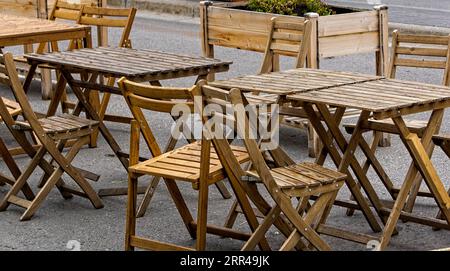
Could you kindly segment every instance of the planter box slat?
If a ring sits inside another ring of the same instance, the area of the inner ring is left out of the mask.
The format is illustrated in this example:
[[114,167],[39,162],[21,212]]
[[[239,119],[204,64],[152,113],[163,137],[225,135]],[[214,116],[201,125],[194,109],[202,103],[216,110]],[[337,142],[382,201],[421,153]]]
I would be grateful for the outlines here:
[[215,26],[211,26],[208,30],[209,36],[208,43],[212,45],[235,48],[252,51],[260,52],[264,52],[265,48],[267,44],[267,34],[262,32],[250,32],[244,29],[233,29]]
[[319,37],[325,37],[358,33],[370,32],[379,30],[379,19],[377,11],[367,11],[365,12],[361,12],[346,14],[342,14],[329,16],[319,17],[319,21],[318,28]]
[[[251,12],[243,10],[235,10],[227,8],[214,7],[214,9],[211,9],[208,13],[208,24],[211,26],[220,26],[229,28],[234,29],[241,29],[246,30],[250,32],[260,32],[267,33],[270,29],[270,21],[274,14]],[[287,16],[281,15],[277,15],[277,17],[282,17],[289,21],[298,22],[299,19],[304,21],[304,18],[300,17]]]
[[369,32],[365,33],[362,33],[346,35],[323,37],[319,39],[319,49],[319,57],[323,58],[330,57],[342,56],[354,54],[358,54],[374,52],[379,50],[379,36],[378,32]]

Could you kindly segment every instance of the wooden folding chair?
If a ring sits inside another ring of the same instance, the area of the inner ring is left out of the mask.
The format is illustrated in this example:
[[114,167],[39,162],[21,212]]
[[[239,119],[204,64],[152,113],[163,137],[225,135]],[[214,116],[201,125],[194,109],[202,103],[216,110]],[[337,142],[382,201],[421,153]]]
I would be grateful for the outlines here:
[[[287,21],[281,17],[273,17],[271,21],[270,31],[267,38],[267,43],[265,52],[260,70],[260,74],[275,72],[280,70],[279,62],[279,56],[282,55],[295,57],[295,68],[304,68],[306,65],[308,51],[310,46],[311,32],[311,28],[312,26],[309,20],[293,22],[291,20]],[[308,123],[307,119],[296,116],[282,114],[286,110],[281,110],[280,114],[282,123],[292,127],[304,129],[305,127],[308,131],[308,146],[310,150],[310,154],[314,157],[314,151],[317,138],[315,135],[314,130]],[[259,97],[252,95],[248,97],[250,102],[261,103]],[[267,95],[261,95],[263,99],[268,98]],[[291,107],[290,104],[286,104],[285,107]]]
[[[189,89],[179,88],[171,88],[145,85],[124,80],[120,84],[124,94],[134,118],[140,122],[146,123],[142,109],[171,114],[172,106],[183,102],[192,109],[193,103],[187,101],[190,97]],[[153,156],[155,157],[173,150],[178,140],[170,136],[170,138],[163,152],[158,145],[149,126],[147,125],[141,128],[142,133]],[[155,191],[160,181],[160,177],[154,177],[146,190],[142,201],[138,209],[137,217],[142,217],[145,213],[149,205]],[[226,199],[232,197],[223,183],[220,181],[215,183],[222,196]],[[185,127],[184,135],[189,143],[194,143],[193,134],[186,130],[187,128]],[[154,106],[156,105],[161,104],[161,106]],[[148,105],[144,104],[146,101]]]
[[[137,236],[135,231],[136,225],[136,211],[137,183],[140,176],[147,175],[154,176],[156,180],[162,177],[165,183],[186,227],[192,238],[197,238],[196,250],[204,250],[206,245],[206,232],[244,240],[249,238],[248,234],[207,224],[208,189],[209,185],[215,184],[225,178],[224,171],[216,153],[210,147],[210,141],[197,141],[173,150],[176,140],[171,138],[166,148],[169,152],[162,153],[156,142],[150,127],[144,116],[142,109],[169,113],[174,106],[181,103],[185,105],[189,113],[193,111],[193,102],[185,102],[190,96],[189,89],[157,87],[134,83],[123,78],[119,80],[119,85],[123,91],[127,102],[134,116],[131,127],[129,181],[125,250],[131,250],[137,247],[155,250],[187,250],[192,249],[173,244],[160,242]],[[197,219],[196,222],[190,212],[177,185],[177,181],[190,182],[199,192]],[[249,211],[248,219],[251,229],[255,230],[257,226],[256,217],[251,215],[252,210],[245,195],[234,187],[234,191],[243,210]],[[154,158],[148,160],[139,158],[139,141],[141,133]],[[250,159],[242,147],[233,146],[232,151],[237,158],[238,163],[245,163]],[[268,249],[268,245],[264,240],[260,242],[261,249]],[[183,131],[188,135],[190,131]]]
[[306,65],[306,60],[310,42],[311,34],[311,25],[309,20],[305,20],[302,22],[297,22],[287,21],[283,18],[279,17],[275,17],[271,19],[271,29],[268,36],[266,49],[260,70],[260,74],[266,73],[275,72],[280,70],[279,63],[279,55],[291,56],[296,58],[295,64],[295,68],[304,68]]
[[[442,84],[446,86],[450,86],[450,36],[415,35],[407,34],[402,34],[394,29],[392,37],[392,44],[390,60],[387,76],[394,79],[396,76],[397,67],[420,68],[443,70],[443,75]],[[376,120],[370,119],[368,125],[368,130],[374,131],[374,135],[371,146],[372,153],[375,153],[383,134],[399,134],[398,130],[391,119],[383,120]],[[412,212],[416,199],[418,195],[428,197],[432,196],[430,193],[419,191],[422,178],[419,173],[417,176],[407,176],[416,179],[403,211]],[[406,121],[409,130],[422,137],[424,131],[427,127],[428,121],[410,120]],[[385,183],[386,188],[391,195],[395,200],[398,189],[395,189],[392,183]],[[348,133],[353,133],[356,124],[345,124],[344,127]],[[432,155],[434,148],[434,144],[430,144],[427,150],[428,154]],[[364,164],[363,169],[367,172],[371,165],[368,160]],[[348,215],[352,215],[354,210],[349,210]],[[440,128],[440,123],[436,128],[437,133]]]
[[[297,164],[287,159],[279,159],[287,156],[279,146],[275,145],[268,150],[260,148],[260,143],[268,139],[256,138],[251,136],[258,135],[261,123],[253,123],[249,121],[249,112],[244,111],[248,109],[253,110],[252,114],[257,114],[258,110],[254,105],[249,107],[246,99],[239,90],[234,88],[230,92],[204,85],[199,89],[194,90],[196,95],[202,94],[204,103],[202,107],[215,106],[212,110],[201,111],[204,118],[204,134],[205,138],[211,139],[216,152],[227,173],[229,179],[236,182],[257,181],[262,183],[271,197],[275,204],[265,216],[263,221],[244,246],[242,250],[252,250],[262,239],[278,217],[282,214],[287,218],[292,225],[292,231],[279,250],[291,250],[298,247],[305,249],[313,247],[319,250],[331,250],[330,246],[317,234],[316,229],[325,222],[339,190],[343,185],[346,175],[312,163],[301,163]],[[228,140],[222,137],[217,138],[218,120],[222,118],[221,122],[228,120],[237,120],[237,134],[243,139],[245,147],[252,163],[252,170],[244,171],[233,152]],[[270,169],[262,153],[269,153],[276,164],[283,165]],[[299,198],[299,204],[296,208],[292,203],[292,198]],[[309,205],[310,196],[317,196],[316,201]]]
[[[33,111],[26,95],[19,80],[12,54],[8,53],[0,57],[0,64],[4,66],[3,75],[9,82],[10,87],[22,110],[23,121],[14,120],[4,106],[0,102],[0,113],[3,120],[16,140],[32,159],[25,170],[17,179],[10,190],[0,204],[0,211],[6,210],[9,205],[13,204],[26,209],[20,220],[27,220],[32,217],[52,188],[56,186],[64,197],[69,198],[73,194],[88,198],[95,208],[102,208],[103,204],[98,196],[79,170],[70,164],[82,146],[88,142],[93,129],[98,126],[98,122],[80,118],[67,114],[38,119]],[[38,165],[42,168],[47,178],[44,185],[39,191],[33,200],[24,199],[17,196],[18,192],[26,187],[29,178]],[[66,172],[80,187],[82,191],[77,190],[66,186],[60,177]],[[40,146],[36,152],[27,139],[25,133],[27,131],[33,131],[38,139]],[[65,145],[68,140],[77,140],[65,156],[61,153]],[[55,162],[57,166],[53,166],[43,158],[48,153]]]

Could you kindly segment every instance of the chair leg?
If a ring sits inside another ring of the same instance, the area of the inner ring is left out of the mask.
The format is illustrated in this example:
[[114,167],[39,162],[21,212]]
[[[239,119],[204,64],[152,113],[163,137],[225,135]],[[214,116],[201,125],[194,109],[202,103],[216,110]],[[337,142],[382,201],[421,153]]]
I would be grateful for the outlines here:
[[[293,225],[298,233],[296,233],[297,237],[292,238],[298,238],[300,241],[301,235],[317,249],[320,250],[331,250],[330,246],[325,242],[311,226],[307,224],[304,220],[297,212],[293,207],[290,201],[290,199],[286,198],[280,198],[278,204],[283,206],[282,211]],[[290,241],[292,244],[296,242]],[[315,202],[317,203],[320,199]]]
[[378,144],[379,147],[387,147],[391,146],[391,135],[386,133],[381,133],[381,139],[379,143]]
[[136,225],[136,211],[137,195],[137,191],[138,179],[130,175],[128,185],[128,193],[127,210],[126,219],[125,242],[125,251],[131,251],[135,249],[131,244],[131,237],[135,235]]
[[225,222],[224,227],[227,228],[232,229],[235,222],[239,214],[237,210],[238,206],[238,202],[239,201],[235,200],[232,205],[227,216],[227,218]]
[[279,206],[275,205],[269,212],[266,216],[263,221],[257,228],[253,233],[252,235],[242,248],[241,251],[247,251],[254,250],[254,249],[258,244],[264,238],[266,233],[273,224],[275,220],[280,216],[281,210]]
[[[56,170],[52,174],[43,187],[38,193],[36,197],[32,202],[20,219],[21,221],[28,220],[32,217],[43,201],[54,186],[55,186],[66,169],[66,167],[71,167],[70,164],[77,154],[83,145],[89,142],[89,136],[86,136],[79,139],[73,146],[66,155],[65,159],[66,164],[59,164]],[[91,201],[94,207],[99,208],[103,207],[103,205],[95,192],[89,184],[80,175],[80,179],[76,176],[71,176],[74,180],[81,188],[86,194],[86,195]]]
[[[323,217],[323,215],[319,215],[325,213],[331,199],[333,199],[333,193],[327,193],[320,196],[314,203],[308,211],[302,220],[303,224],[304,223],[314,231],[314,233],[318,235],[315,231],[319,223],[314,223],[315,220],[321,220]],[[302,235],[298,233],[300,232],[296,228],[289,238],[285,241],[280,250],[284,251],[288,251],[293,249],[301,240]],[[314,246],[319,249],[323,249],[327,250],[329,247],[327,248],[328,245],[319,237],[320,240],[316,239],[317,240],[312,240],[305,236],[306,239]]]
[[309,212],[308,211],[311,207],[310,203],[309,202],[310,196],[306,196],[300,199],[299,198],[299,202],[297,208],[296,208],[298,213],[302,216],[305,212]]
[[[60,193],[64,199],[70,199],[74,196],[72,194],[64,190],[63,188],[65,184],[63,180],[61,179],[57,182],[56,186]],[[37,187],[40,188],[41,188],[44,186],[50,175],[44,172],[43,177],[42,175],[41,180]],[[67,141],[68,140],[61,140],[58,144],[57,149],[61,152],[62,152]],[[52,158],[49,163],[51,166],[54,162],[54,159]]]
[[32,201],[30,206],[29,206],[19,220],[24,221],[29,220],[34,214],[52,189],[56,184],[59,179],[63,173],[63,171],[60,165],[50,177],[42,188],[41,188],[36,196],[36,198]]
[[[441,220],[445,220],[444,214],[443,214],[441,210],[440,209],[436,217],[436,218]],[[441,228],[436,227],[431,228],[435,231],[441,230],[439,229]],[[448,193],[448,194],[450,198],[450,188],[447,193]]]
[[[103,208],[104,206],[101,200],[90,184],[88,182],[70,163],[82,147],[89,142],[91,136],[87,135],[79,139],[72,147],[69,151],[65,160],[68,162],[66,165],[59,164],[63,169],[77,184],[82,190],[95,208],[98,209]],[[67,170],[70,169],[70,171]]]
[[206,246],[207,221],[208,203],[208,198],[209,186],[206,180],[200,180],[199,187],[198,213],[197,214],[197,232],[196,230],[197,238],[197,243],[196,248],[199,252],[205,250]]
[[[3,160],[13,176],[16,180],[20,177],[21,173],[21,171],[17,165],[13,158],[9,152],[7,147],[4,142],[2,138],[0,138],[0,153],[2,157]],[[33,192],[27,183],[26,182],[23,186],[22,191],[24,195],[27,200],[33,200],[34,198],[34,194]],[[0,181],[0,184],[6,184],[4,183]]]
[[224,181],[218,181],[220,182],[216,182],[215,185],[219,191],[221,195],[224,199],[230,199],[232,197],[230,193],[224,183]]
[[309,157],[314,158],[318,157],[319,153],[319,152],[321,149],[321,141],[314,129],[310,123],[308,123],[308,148]]
[[170,179],[164,179],[164,181],[167,187],[172,199],[173,200],[180,215],[190,235],[193,239],[197,238],[196,231],[194,227],[192,226],[194,221],[194,220],[178,187],[175,181]]
[[144,195],[141,203],[139,206],[137,213],[137,217],[143,217],[148,208],[149,205],[157,187],[159,183],[160,178],[158,177],[153,177],[151,181],[151,183],[147,188]]
[[29,164],[26,169],[22,174],[17,180],[10,190],[6,195],[2,201],[0,205],[0,211],[3,211],[7,209],[10,203],[9,200],[12,196],[16,196],[26,183],[29,177],[30,177],[34,170],[38,165],[40,161],[44,156],[46,152],[45,146],[41,146]]
[[[90,101],[94,108],[95,110],[96,108],[98,113],[100,109],[100,103],[99,92],[94,90],[95,91],[90,91],[89,96]],[[94,132],[91,133],[91,139],[89,143],[89,147],[92,148],[98,147],[97,146],[97,142],[99,129],[94,129]],[[103,116],[100,117],[103,119]]]

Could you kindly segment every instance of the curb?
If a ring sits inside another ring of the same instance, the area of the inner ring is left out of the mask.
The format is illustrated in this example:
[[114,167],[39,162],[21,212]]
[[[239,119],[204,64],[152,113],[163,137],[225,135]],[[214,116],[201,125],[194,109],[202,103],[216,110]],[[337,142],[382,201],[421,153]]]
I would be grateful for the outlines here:
[[[138,9],[158,13],[177,15],[192,17],[199,17],[199,0],[107,0],[109,5],[113,6],[130,7],[135,7]],[[401,32],[409,34],[436,35],[450,35],[450,28],[427,26],[389,22],[389,31],[391,34],[393,30],[397,29]],[[215,2],[219,5],[226,6],[233,5],[232,2]]]

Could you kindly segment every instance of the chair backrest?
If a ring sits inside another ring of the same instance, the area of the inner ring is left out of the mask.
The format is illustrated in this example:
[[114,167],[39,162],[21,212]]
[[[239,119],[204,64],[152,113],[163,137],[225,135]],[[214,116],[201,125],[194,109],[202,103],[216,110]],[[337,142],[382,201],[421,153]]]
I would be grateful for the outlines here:
[[56,0],[53,8],[48,18],[50,20],[62,19],[76,22],[79,19],[80,13],[82,6],[81,4],[68,3],[63,1],[57,0]]
[[387,76],[390,78],[395,78],[396,74],[396,68],[400,66],[407,67],[438,69],[444,70],[444,77],[442,83],[444,85],[450,86],[450,36],[419,35],[403,34],[394,29],[392,37],[391,57]]
[[189,113],[193,112],[193,102],[188,101],[191,97],[191,89],[185,88],[177,88],[153,86],[133,82],[121,77],[121,79],[117,82],[122,91],[126,101],[135,120],[137,120],[139,127],[146,143],[154,156],[160,155],[161,151],[156,143],[154,136],[142,110],[148,110],[170,114],[175,106],[182,104],[187,106]]
[[266,48],[262,66],[261,65],[260,73],[265,73],[277,71],[279,70],[279,61],[275,58],[279,55],[284,55],[296,57],[296,61],[295,68],[303,68],[306,64],[306,59],[309,49],[311,34],[311,24],[309,20],[306,20],[297,22],[287,21],[281,17],[273,17],[271,20],[271,29],[268,36]]
[[[203,133],[204,139],[211,140],[218,156],[223,166],[228,172],[228,174],[233,174],[236,179],[241,180],[246,174],[241,167],[231,149],[229,141],[225,138],[218,136],[215,130],[220,128],[216,126],[219,122],[213,119],[223,117],[236,123],[237,134],[243,139],[246,149],[251,159],[252,165],[269,191],[276,193],[275,191],[277,186],[263,155],[264,151],[259,148],[259,143],[252,133],[249,128],[259,124],[250,123],[248,113],[244,111],[242,111],[247,103],[245,98],[239,90],[234,87],[231,91],[227,91],[203,84],[193,90],[192,94],[195,98],[201,96],[203,99],[194,98],[196,110],[202,113],[204,126]],[[204,110],[207,106],[215,108],[224,108],[213,112],[210,110]],[[277,147],[274,153],[270,152],[275,160],[274,154],[280,154],[281,149]],[[224,110],[227,106],[229,110]]]
[[[129,38],[131,30],[134,20],[136,12],[136,8],[116,8],[94,7],[84,5],[81,10],[81,13],[78,22],[80,24],[86,25],[97,26],[101,28],[106,27],[123,28],[121,37],[118,46],[121,47],[131,47],[131,42]],[[98,36],[98,46],[108,46],[107,41],[100,36],[101,32],[99,29]]]

